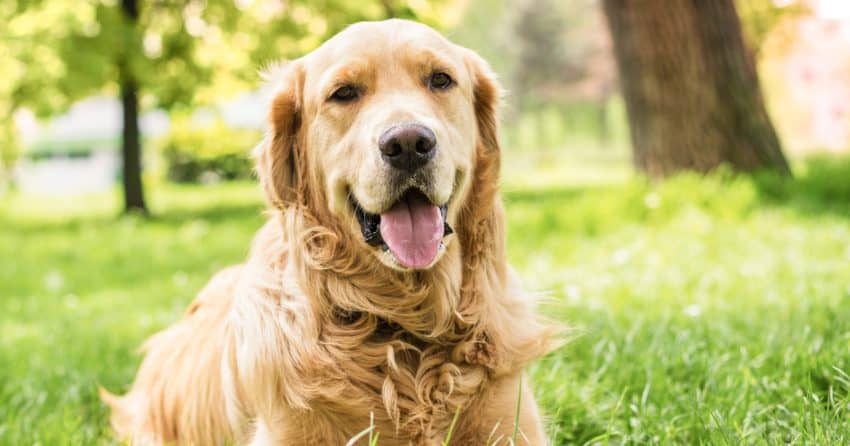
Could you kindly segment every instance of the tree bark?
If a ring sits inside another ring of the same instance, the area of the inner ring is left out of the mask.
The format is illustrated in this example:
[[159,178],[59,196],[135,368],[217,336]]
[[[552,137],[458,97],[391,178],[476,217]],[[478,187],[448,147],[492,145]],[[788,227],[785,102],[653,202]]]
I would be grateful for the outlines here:
[[141,163],[140,134],[138,120],[138,108],[137,87],[135,81],[129,77],[121,80],[121,88],[123,119],[122,144],[123,173],[124,209],[125,213],[136,212],[147,213],[141,177]]
[[622,89],[626,103],[636,168],[654,177],[662,177],[682,170],[711,171],[723,163],[745,172],[768,167],[784,174],[791,174],[779,141],[765,108],[752,56],[745,47],[739,18],[732,0],[604,0],[604,8],[612,35]]
[[[122,146],[124,209],[124,213],[147,213],[141,177],[141,155],[139,121],[138,86],[129,68],[128,55],[124,54],[124,60],[119,61],[120,91],[122,103],[123,126],[122,133]],[[138,19],[138,9],[136,0],[122,0],[122,11],[134,26]]]
[[381,0],[381,4],[384,10],[384,14],[386,18],[394,18],[398,15],[396,9],[393,4],[392,0]]

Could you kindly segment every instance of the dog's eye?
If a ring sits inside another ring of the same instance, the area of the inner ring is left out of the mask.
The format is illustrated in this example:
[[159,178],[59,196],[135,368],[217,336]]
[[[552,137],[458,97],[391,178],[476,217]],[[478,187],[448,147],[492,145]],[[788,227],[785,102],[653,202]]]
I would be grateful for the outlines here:
[[444,90],[450,88],[454,83],[453,79],[447,74],[443,72],[434,72],[430,77],[428,83],[430,89]]
[[329,99],[333,101],[340,102],[350,102],[355,100],[359,97],[360,93],[356,87],[350,85],[346,85],[336,89],[331,95]]

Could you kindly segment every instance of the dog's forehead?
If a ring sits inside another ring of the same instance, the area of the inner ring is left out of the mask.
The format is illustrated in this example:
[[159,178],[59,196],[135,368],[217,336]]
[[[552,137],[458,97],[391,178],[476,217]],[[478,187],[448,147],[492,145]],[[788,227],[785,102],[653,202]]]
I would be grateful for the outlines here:
[[368,59],[376,62],[382,56],[420,51],[442,54],[454,53],[454,45],[435,30],[423,24],[411,21],[398,19],[392,19],[378,22],[361,22],[353,24],[337,34],[304,58],[310,68],[320,71],[347,59]]

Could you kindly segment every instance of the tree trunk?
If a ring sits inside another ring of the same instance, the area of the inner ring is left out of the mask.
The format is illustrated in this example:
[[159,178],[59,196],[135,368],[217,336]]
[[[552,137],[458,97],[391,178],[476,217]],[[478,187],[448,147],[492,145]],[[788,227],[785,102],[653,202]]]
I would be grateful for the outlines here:
[[393,18],[397,17],[397,13],[396,9],[393,4],[392,0],[381,0],[381,4],[384,10],[384,14],[386,18]]
[[[138,86],[129,68],[128,60],[121,60],[119,64],[120,88],[123,120],[122,141],[124,212],[129,213],[133,212],[146,214],[147,210],[144,198],[141,176],[141,156],[139,122]],[[133,25],[138,20],[138,11],[136,0],[122,0],[122,10]]]
[[121,80],[121,88],[123,119],[122,146],[123,170],[124,207],[125,213],[136,212],[147,213],[141,178],[141,163],[140,134],[138,120],[138,108],[137,87],[134,80],[126,78]]
[[686,169],[707,172],[725,163],[739,170],[749,171],[761,168],[772,168],[786,175],[791,173],[781,150],[780,143],[765,108],[752,56],[745,47],[739,18],[732,0],[604,0],[604,8],[612,34],[622,89],[626,103],[636,168],[654,177],[661,177]]

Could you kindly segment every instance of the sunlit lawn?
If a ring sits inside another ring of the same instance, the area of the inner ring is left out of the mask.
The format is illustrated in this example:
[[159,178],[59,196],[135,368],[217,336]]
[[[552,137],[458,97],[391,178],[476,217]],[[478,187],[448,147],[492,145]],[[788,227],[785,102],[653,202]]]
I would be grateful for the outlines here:
[[[600,181],[588,181],[580,169],[509,175],[504,188],[508,212],[510,256],[530,287],[547,299],[546,311],[574,327],[574,341],[532,368],[538,398],[547,412],[554,444],[743,444],[850,444],[850,162],[805,165],[811,173],[787,185],[773,179],[685,176],[654,185],[618,174]],[[263,221],[258,187],[240,183],[215,186],[159,186],[150,195],[156,218],[114,218],[114,203],[109,197],[39,198],[21,196],[0,198],[0,445],[109,444],[105,408],[97,401],[97,385],[120,391],[130,383],[140,358],[135,351],[144,338],[178,318],[194,294],[216,269],[243,259],[253,233]]]

